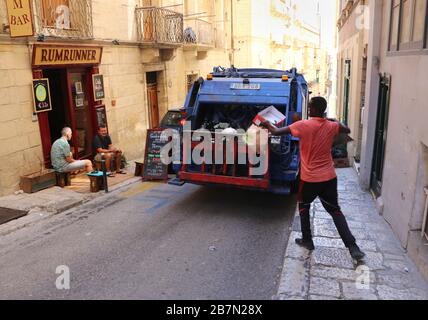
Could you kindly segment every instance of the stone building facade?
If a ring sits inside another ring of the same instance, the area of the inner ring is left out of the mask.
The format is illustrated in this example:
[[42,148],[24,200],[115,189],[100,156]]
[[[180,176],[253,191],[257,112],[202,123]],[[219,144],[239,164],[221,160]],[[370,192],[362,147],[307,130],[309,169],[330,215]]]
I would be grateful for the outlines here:
[[[142,158],[144,153],[146,129],[155,127],[168,109],[177,108],[183,105],[190,83],[201,76],[205,77],[216,65],[230,65],[230,1],[224,0],[130,0],[101,1],[97,0],[30,0],[31,12],[34,35],[21,38],[11,38],[6,0],[0,0],[0,97],[0,196],[19,190],[20,176],[37,173],[50,166],[49,152],[52,142],[60,136],[60,128],[66,125],[72,127],[74,138],[72,143],[76,158],[90,158],[92,154],[91,140],[99,124],[105,122],[114,141],[124,152],[128,160]],[[49,79],[52,110],[35,114],[32,89],[34,79]],[[103,75],[104,85],[104,97],[98,101],[94,96],[94,75]],[[95,50],[101,55],[92,61],[84,60],[76,51],[88,49]],[[39,61],[33,56],[38,52],[49,52],[55,50],[57,57],[50,61]],[[183,31],[189,27],[193,41],[186,41]]]
[[[426,70],[428,70],[428,6],[426,0],[385,0],[381,1],[371,0],[366,2],[368,34],[361,39],[362,34],[357,31],[360,45],[355,47],[355,57],[360,60],[367,58],[367,69],[365,79],[362,70],[358,70],[357,81],[365,91],[362,119],[360,180],[362,186],[372,191],[377,200],[379,212],[391,226],[403,246],[408,252],[424,276],[428,279],[428,165],[428,131],[424,120],[428,118],[426,83]],[[355,88],[355,101],[363,100],[359,89]],[[341,39],[341,46],[349,39]],[[364,51],[364,42],[369,46]],[[358,101],[353,106],[358,109]],[[339,78],[347,76],[340,73]],[[362,84],[365,80],[365,89]]]

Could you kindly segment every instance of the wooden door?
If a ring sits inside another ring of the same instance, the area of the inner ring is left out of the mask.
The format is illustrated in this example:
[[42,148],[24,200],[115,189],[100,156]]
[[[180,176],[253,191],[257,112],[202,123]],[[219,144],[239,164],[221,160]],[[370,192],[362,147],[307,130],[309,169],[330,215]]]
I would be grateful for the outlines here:
[[389,75],[381,76],[379,87],[378,109],[377,112],[376,128],[373,157],[371,179],[371,188],[377,196],[381,196],[382,187],[384,163],[387,139],[388,125],[389,104],[390,88],[391,78]]
[[151,84],[149,85],[148,86],[148,100],[150,119],[150,127],[151,129],[160,127],[159,126],[160,121],[159,116],[159,108],[157,90],[157,85],[155,84]]

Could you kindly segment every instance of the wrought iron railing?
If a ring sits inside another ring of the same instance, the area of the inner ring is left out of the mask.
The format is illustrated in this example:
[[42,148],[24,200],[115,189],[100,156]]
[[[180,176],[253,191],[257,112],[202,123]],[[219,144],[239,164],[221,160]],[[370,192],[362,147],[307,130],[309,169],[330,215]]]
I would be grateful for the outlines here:
[[92,0],[33,0],[34,21],[37,36],[63,37],[68,38],[93,38],[92,5]]
[[140,8],[136,8],[136,15],[138,30],[139,41],[145,43],[168,44],[179,44],[183,43],[183,14],[167,9],[155,7],[144,7]]
[[215,39],[214,28],[212,24],[206,21],[197,18],[195,19],[186,19],[184,23],[185,27],[184,34],[184,39],[185,43],[189,43],[213,46],[215,45]]

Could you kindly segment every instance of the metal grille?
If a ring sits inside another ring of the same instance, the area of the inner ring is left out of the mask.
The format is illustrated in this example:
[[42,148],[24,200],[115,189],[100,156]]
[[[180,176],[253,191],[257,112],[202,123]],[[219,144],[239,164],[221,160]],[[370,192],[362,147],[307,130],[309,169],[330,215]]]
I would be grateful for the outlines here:
[[[205,45],[214,46],[214,29],[212,24],[206,21],[199,19],[189,19],[184,22],[186,23],[185,24],[186,28],[191,28],[195,34],[196,36],[196,43],[199,44]],[[186,42],[190,42],[192,43],[194,41],[189,41],[186,38]]]
[[139,41],[147,43],[172,44],[181,44],[183,41],[183,15],[174,11],[162,8],[152,7],[145,7],[143,8],[136,8],[136,15],[138,27]]
[[93,38],[92,7],[91,0],[33,0],[33,7],[35,18],[35,26],[37,35],[72,38]]
[[0,34],[7,33],[9,32],[8,28],[5,27],[9,25],[8,21],[6,5],[6,0],[0,0]]

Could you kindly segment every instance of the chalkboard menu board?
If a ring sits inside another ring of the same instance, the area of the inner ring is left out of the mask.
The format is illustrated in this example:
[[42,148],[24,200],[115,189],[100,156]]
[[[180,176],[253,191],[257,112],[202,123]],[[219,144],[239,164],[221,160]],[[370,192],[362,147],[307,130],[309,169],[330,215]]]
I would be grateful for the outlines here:
[[163,129],[151,129],[147,131],[147,136],[145,156],[144,169],[144,180],[168,180],[168,166],[162,162],[161,155],[162,148],[170,141],[167,139],[163,139],[162,136]]

